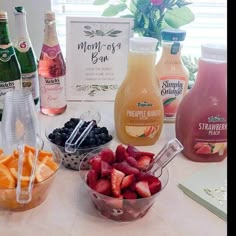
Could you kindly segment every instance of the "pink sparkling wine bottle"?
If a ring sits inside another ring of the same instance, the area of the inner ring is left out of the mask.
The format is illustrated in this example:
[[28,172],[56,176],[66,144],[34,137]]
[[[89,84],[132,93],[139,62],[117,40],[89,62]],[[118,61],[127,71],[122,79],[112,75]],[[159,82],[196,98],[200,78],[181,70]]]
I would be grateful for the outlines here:
[[56,28],[55,13],[49,10],[45,15],[45,23],[44,40],[42,48],[39,62],[38,67],[39,76],[40,94],[40,111],[44,114],[52,116],[57,115],[64,113],[67,107],[65,93],[65,83],[66,67],[65,63],[60,47],[58,40]]

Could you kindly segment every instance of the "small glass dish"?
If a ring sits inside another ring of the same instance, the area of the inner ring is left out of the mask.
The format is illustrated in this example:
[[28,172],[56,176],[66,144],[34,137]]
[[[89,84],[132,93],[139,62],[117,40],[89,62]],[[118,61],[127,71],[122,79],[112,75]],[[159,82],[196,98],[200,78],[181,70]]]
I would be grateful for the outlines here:
[[[53,160],[57,163],[58,167],[54,172],[54,173],[47,178],[42,181],[38,183],[34,183],[32,190],[32,198],[30,202],[26,203],[19,203],[17,200],[17,188],[6,188],[0,187],[0,209],[8,210],[13,211],[25,211],[36,207],[45,201],[48,195],[55,178],[56,177],[61,165],[61,160],[60,156],[54,153],[53,156]],[[51,147],[45,147],[47,148],[42,149],[51,152],[53,151],[49,148]]]
[[64,126],[65,122],[69,122],[67,120],[63,123],[58,124],[58,123],[50,125],[50,128],[46,128],[45,131],[45,135],[47,140],[50,144],[53,151],[56,155],[59,155],[62,160],[62,165],[67,168],[70,169],[75,170],[79,170],[80,163],[84,156],[93,151],[98,152],[104,148],[105,147],[109,147],[111,144],[114,138],[115,133],[114,126],[109,122],[105,120],[101,120],[98,125],[100,127],[106,127],[108,131],[108,133],[112,136],[111,140],[105,143],[99,145],[95,145],[92,147],[82,147],[82,146],[76,149],[75,153],[67,153],[65,149],[65,146],[55,144],[49,137],[50,133],[54,132],[52,131],[58,128],[62,128]]
[[169,173],[167,167],[163,168],[161,176],[158,177],[158,172],[155,173],[156,178],[157,176],[161,182],[162,186],[160,191],[149,197],[144,198],[130,199],[121,199],[104,195],[97,192],[88,186],[87,182],[87,176],[89,164],[88,165],[89,160],[97,154],[99,150],[94,151],[96,152],[91,152],[86,155],[81,162],[80,167],[80,175],[82,182],[86,189],[88,194],[90,197],[95,207],[101,215],[107,218],[115,221],[124,222],[134,221],[145,216],[154,203],[158,202],[158,198],[161,193],[166,186],[168,182],[169,178]]

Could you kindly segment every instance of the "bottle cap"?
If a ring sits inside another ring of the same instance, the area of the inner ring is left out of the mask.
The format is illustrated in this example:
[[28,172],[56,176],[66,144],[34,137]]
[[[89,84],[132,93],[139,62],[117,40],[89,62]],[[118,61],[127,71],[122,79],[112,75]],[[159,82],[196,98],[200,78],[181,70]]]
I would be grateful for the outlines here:
[[55,20],[55,13],[52,11],[47,11],[45,14],[45,20],[47,20],[51,21]]
[[7,12],[5,11],[0,11],[0,20],[4,20],[8,19]]
[[162,39],[166,41],[184,41],[186,36],[186,31],[179,29],[164,29],[163,31],[162,29],[161,36],[162,34]]
[[220,44],[214,44],[206,43],[201,45],[201,54],[202,58],[206,59],[210,59],[220,61],[227,61],[227,50],[226,45]]
[[17,7],[15,7],[14,15],[15,14],[26,14],[26,12],[24,8],[25,7],[19,6]]
[[134,37],[130,38],[130,49],[131,51],[148,52],[155,52],[157,47],[158,41],[156,38],[146,37]]

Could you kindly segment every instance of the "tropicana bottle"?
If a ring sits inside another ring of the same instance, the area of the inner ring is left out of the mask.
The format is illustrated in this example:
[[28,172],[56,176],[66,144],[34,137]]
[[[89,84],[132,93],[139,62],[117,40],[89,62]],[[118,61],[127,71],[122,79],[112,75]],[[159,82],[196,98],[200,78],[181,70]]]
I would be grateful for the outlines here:
[[181,51],[183,46],[182,41],[185,39],[186,33],[185,31],[178,29],[166,29],[162,31],[162,54],[160,59],[156,65],[156,79],[159,86],[163,102],[164,110],[164,122],[175,122],[176,113],[179,105],[182,99],[187,91],[188,82],[189,78],[189,73],[187,69],[183,63],[181,56]]
[[51,11],[45,12],[45,24],[44,39],[40,57],[38,68],[39,74],[40,96],[40,111],[44,114],[53,116],[61,114],[66,111],[67,105],[65,95],[65,84],[66,66],[60,47],[58,40],[56,28],[56,24],[55,13]]
[[175,129],[176,131],[176,136],[183,145],[184,146],[183,153],[189,160],[200,162],[218,162],[223,160],[227,155],[227,51],[225,46],[212,44],[201,44],[202,54],[199,60],[197,76],[195,84],[183,99],[179,106],[176,117]]
[[36,58],[28,32],[26,18],[26,13],[25,9],[21,6],[17,7],[15,7],[14,16],[15,14],[15,24],[16,34],[17,36],[15,41],[14,42],[14,46],[17,57],[18,60],[21,68],[22,76],[22,85],[24,88],[28,88],[31,92],[34,100],[34,103],[37,104],[39,100],[39,84],[38,77],[37,62]]
[[19,89],[21,88],[21,71],[19,63],[16,56],[15,51],[10,40],[9,33],[7,12],[3,11],[0,11],[0,120],[2,119],[3,105],[4,98],[6,93],[12,90]]
[[135,37],[130,39],[130,48],[128,58],[128,65],[126,77],[120,86],[115,97],[114,110],[115,128],[118,137],[122,143],[139,146],[153,145],[158,139],[161,133],[163,124],[163,106],[161,97],[155,79],[155,67],[157,39],[148,37]]

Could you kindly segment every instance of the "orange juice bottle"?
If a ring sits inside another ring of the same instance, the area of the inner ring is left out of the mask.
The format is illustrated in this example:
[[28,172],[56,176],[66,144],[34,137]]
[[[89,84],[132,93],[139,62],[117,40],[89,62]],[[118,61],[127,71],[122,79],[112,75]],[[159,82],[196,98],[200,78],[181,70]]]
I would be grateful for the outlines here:
[[181,56],[181,51],[183,46],[182,41],[185,39],[186,33],[185,31],[178,29],[167,29],[162,31],[162,37],[163,43],[161,59],[157,62],[155,70],[156,70],[156,79],[159,87],[163,102],[164,110],[164,122],[175,122],[176,113],[179,105],[182,99],[186,93],[188,84],[189,77],[189,73],[187,69],[183,63]]
[[152,145],[157,141],[161,133],[164,115],[163,114],[163,106],[162,101],[155,78],[155,67],[157,39],[148,37],[135,37],[130,39],[130,48],[128,58],[128,64],[127,73],[125,78],[118,90],[115,98],[114,109],[114,117],[116,133],[122,143],[138,146]]

